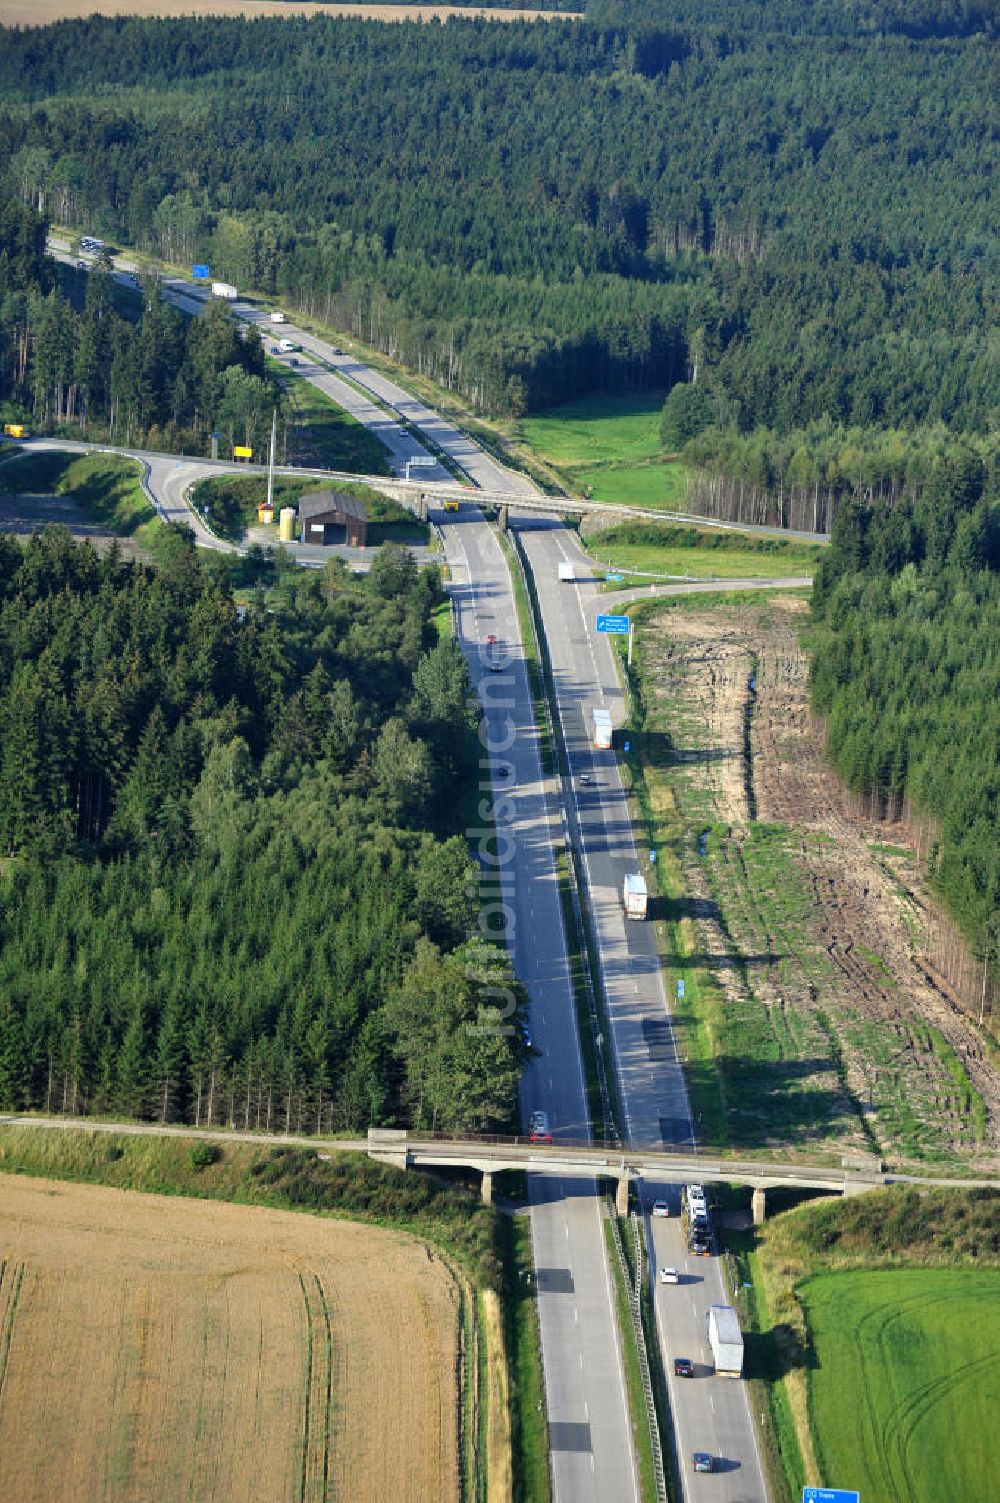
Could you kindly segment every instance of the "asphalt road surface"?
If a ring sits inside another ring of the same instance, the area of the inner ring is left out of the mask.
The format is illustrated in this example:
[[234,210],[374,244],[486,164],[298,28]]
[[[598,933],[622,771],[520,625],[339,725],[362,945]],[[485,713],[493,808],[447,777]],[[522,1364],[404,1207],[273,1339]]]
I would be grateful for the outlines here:
[[[573,781],[566,807],[570,829],[582,853],[597,933],[613,1054],[620,1084],[628,1141],[682,1149],[696,1144],[697,1138],[678,1055],[652,925],[625,920],[620,897],[625,873],[645,867],[637,854],[615,751],[599,751],[593,745],[591,713],[595,704],[609,710],[616,725],[624,718],[624,702],[609,638],[594,630],[595,615],[609,603],[596,584],[559,582],[558,562],[582,558],[577,542],[566,529],[543,521],[535,525],[517,523],[534,576]],[[644,1206],[666,1198],[675,1212],[669,1219],[646,1219],[652,1265],[675,1265],[685,1281],[677,1286],[654,1285],[657,1324],[666,1367],[685,1497],[702,1498],[707,1484],[716,1503],[764,1503],[767,1493],[744,1383],[712,1376],[707,1337],[708,1306],[728,1302],[716,1257],[689,1257],[678,1220],[680,1186],[646,1182],[639,1187]],[[693,1472],[691,1457],[696,1450],[714,1454],[721,1469],[710,1484]],[[697,1378],[685,1380],[673,1376],[673,1357],[686,1356],[697,1362]],[[691,586],[663,586],[660,592],[686,592]],[[588,787],[580,783],[581,773],[594,779]]]
[[[444,533],[459,635],[484,707],[482,798],[493,800],[498,840],[480,847],[483,870],[480,893],[484,924],[509,942],[518,976],[528,990],[533,1058],[522,1079],[522,1111],[546,1110],[555,1136],[579,1140],[589,1137],[584,1084],[553,851],[562,841],[560,821],[545,785],[509,573],[494,533],[470,506],[462,522],[448,524]],[[631,1503],[638,1495],[613,1298],[595,1183],[592,1179],[531,1174],[528,1178],[538,1307],[545,1374],[554,1495],[558,1503]],[[493,749],[487,766],[485,747]]]

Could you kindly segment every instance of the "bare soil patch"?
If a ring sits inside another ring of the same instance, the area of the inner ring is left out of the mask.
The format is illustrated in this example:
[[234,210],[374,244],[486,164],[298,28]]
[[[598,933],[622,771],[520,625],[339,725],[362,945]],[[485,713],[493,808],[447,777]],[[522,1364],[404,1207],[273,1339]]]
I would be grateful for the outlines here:
[[132,541],[117,535],[107,528],[89,518],[87,511],[68,496],[43,496],[32,494],[28,495],[0,495],[0,532],[29,536],[41,532],[49,525],[65,526],[76,540],[89,542],[100,552],[106,551],[116,536],[122,555],[131,558],[148,558],[147,554]]
[[108,17],[129,16],[144,18],[165,18],[189,16],[247,17],[252,18],[271,17],[339,15],[386,22],[444,20],[450,17],[479,16],[500,21],[578,18],[563,12],[470,8],[431,4],[427,5],[332,4],[298,3],[293,0],[223,0],[0,0],[0,26],[41,26],[68,19],[79,19],[97,15]]
[[5,1176],[0,1177],[0,1496],[8,1503],[171,1503],[175,1500],[275,1500],[445,1500],[458,1498],[458,1291],[450,1271],[423,1243],[401,1233],[289,1213]]
[[[934,908],[904,827],[877,822],[861,814],[824,759],[822,729],[808,713],[808,661],[797,631],[806,602],[778,596],[768,603],[666,613],[650,629],[647,680],[658,724],[667,725],[674,742],[678,802],[690,831],[682,861],[701,947],[724,995],[726,1045],[733,1060],[747,1063],[742,1096],[735,1068],[730,1101],[742,1123],[742,1141],[757,1133],[774,1143],[804,1135],[845,1148],[875,1148],[887,1158],[965,1156],[984,1165],[1000,1144],[1000,1081],[976,1026],[922,970],[928,915]],[[752,1063],[764,1059],[771,1089],[756,1105],[750,1097],[760,1082]]]

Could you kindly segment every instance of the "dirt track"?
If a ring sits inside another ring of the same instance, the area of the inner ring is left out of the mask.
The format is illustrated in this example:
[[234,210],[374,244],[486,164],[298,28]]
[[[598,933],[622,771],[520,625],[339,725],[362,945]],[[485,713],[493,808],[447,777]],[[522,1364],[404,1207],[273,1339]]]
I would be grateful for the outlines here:
[[[686,821],[714,831],[700,860],[695,835],[688,840],[684,876],[698,903],[700,940],[724,993],[730,1050],[769,1054],[769,1068],[780,1085],[765,1111],[742,1103],[752,1131],[764,1124],[777,1141],[799,1128],[817,1140],[827,1135],[842,1147],[876,1147],[888,1157],[961,1152],[982,1163],[1000,1146],[1000,1084],[973,1023],[930,984],[918,964],[930,901],[901,829],[860,818],[822,757],[822,734],[807,712],[807,661],[796,630],[805,602],[778,598],[764,606],[728,605],[704,611],[673,611],[660,618],[656,628],[658,717],[671,728],[679,765],[679,800]],[[985,1127],[971,1095],[961,1082],[967,1075],[986,1109]]]
[[[76,540],[89,542],[99,552],[106,551],[116,534],[89,517],[87,511],[68,496],[52,496],[28,495],[22,496],[0,495],[0,531],[23,536],[29,536],[42,532],[47,525],[65,526]],[[128,538],[118,537],[119,548],[125,557],[144,558],[148,556]]]
[[0,1498],[10,1503],[175,1503],[185,1500],[319,1503],[329,1497],[369,1502],[458,1499],[457,1290],[449,1271],[421,1243],[403,1234],[303,1215],[0,1175]]

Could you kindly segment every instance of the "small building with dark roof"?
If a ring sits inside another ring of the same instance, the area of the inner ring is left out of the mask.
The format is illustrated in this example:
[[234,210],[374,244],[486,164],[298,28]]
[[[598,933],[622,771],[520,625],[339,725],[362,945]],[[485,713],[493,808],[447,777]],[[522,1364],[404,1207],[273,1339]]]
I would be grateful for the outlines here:
[[345,491],[326,489],[301,496],[298,506],[298,517],[301,542],[329,546],[339,544],[365,548],[367,540],[367,512],[363,501]]

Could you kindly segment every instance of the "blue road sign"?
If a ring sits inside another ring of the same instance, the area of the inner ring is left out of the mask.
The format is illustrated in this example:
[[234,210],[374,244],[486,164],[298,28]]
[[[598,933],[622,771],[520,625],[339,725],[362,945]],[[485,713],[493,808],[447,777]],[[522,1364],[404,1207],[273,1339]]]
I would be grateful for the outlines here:
[[834,1489],[819,1487],[804,1487],[802,1497],[803,1503],[859,1503],[859,1492],[850,1490]]
[[192,276],[196,279],[208,279],[210,275],[210,267],[205,264],[196,264],[192,266]]
[[679,1000],[684,998],[685,994],[685,983],[684,979],[678,979],[676,984],[677,996]]
[[623,744],[623,749],[626,754],[630,751],[630,742],[626,739]]
[[629,631],[629,618],[625,616],[602,615],[597,616],[597,632],[602,633],[627,635]]
[[614,572],[610,572],[606,574],[605,578],[607,582],[621,582],[624,577],[621,573]]

